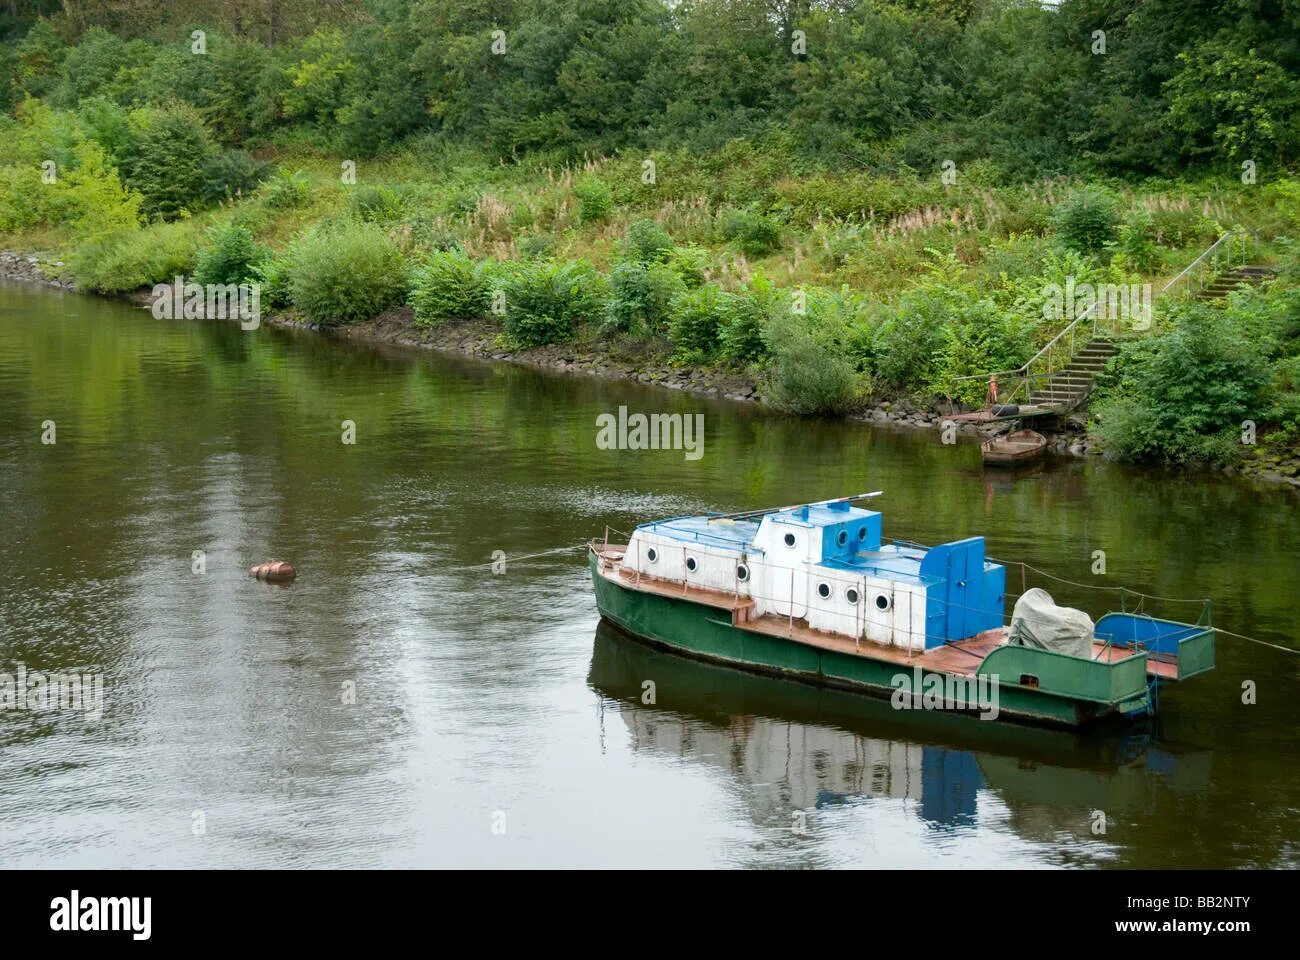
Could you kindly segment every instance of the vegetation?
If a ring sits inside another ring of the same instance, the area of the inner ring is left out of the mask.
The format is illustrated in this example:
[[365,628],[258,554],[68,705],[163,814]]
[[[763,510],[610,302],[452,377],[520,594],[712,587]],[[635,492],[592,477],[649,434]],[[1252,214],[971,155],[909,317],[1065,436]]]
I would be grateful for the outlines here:
[[371,317],[401,302],[407,291],[406,267],[400,250],[382,231],[370,225],[348,222],[336,225],[328,223],[314,229],[295,245],[291,263],[289,291],[292,302],[311,321],[326,325],[343,324]]
[[1267,289],[1237,296],[1225,308],[1160,305],[1153,334],[1125,348],[1095,408],[1098,433],[1111,455],[1127,459],[1233,459],[1242,449],[1227,442],[1251,418],[1267,444],[1300,442],[1300,367],[1280,316],[1296,304],[1288,273],[1300,212],[1300,15],[1292,3],[1243,5],[1235,0],[1065,0],[1054,9],[1010,0],[705,0],[670,5],[658,0],[344,0],[323,6],[303,0],[120,0],[109,6],[14,0],[0,38],[0,245],[56,253],[82,288],[115,293],[189,274],[202,282],[260,281],[263,303],[324,324],[357,322],[406,301],[424,327],[468,319],[500,325],[501,336],[521,348],[569,340],[631,342],[676,364],[729,365],[752,372],[771,402],[802,415],[844,412],[872,396],[978,401],[984,386],[962,377],[1019,366],[1069,320],[1045,310],[1046,289],[1071,283],[1161,283],[1236,224],[1256,230],[1285,275]]

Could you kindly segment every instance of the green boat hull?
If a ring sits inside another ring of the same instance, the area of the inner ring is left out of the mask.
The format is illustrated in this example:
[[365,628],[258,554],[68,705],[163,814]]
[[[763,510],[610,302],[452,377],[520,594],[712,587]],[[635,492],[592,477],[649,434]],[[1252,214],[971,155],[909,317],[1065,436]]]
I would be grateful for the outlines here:
[[[902,673],[907,675],[908,690],[925,691],[928,676],[946,680],[947,673],[906,666],[895,660],[835,652],[783,637],[760,633],[731,624],[728,611],[697,602],[628,588],[602,577],[595,553],[588,556],[599,611],[603,617],[633,637],[682,654],[756,672],[893,699]],[[1150,703],[1144,656],[1137,656],[1109,663],[1085,660],[1027,647],[1002,646],[986,657],[977,673],[997,685],[997,718],[1032,723],[1074,727],[1102,720],[1148,714]],[[943,708],[974,714],[982,709],[973,695],[968,701],[952,700]]]

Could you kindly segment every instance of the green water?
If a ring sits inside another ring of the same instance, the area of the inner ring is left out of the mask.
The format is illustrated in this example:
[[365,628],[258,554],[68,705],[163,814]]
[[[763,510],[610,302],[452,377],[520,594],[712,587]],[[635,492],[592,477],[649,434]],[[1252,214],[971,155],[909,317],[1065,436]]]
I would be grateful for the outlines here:
[[[0,822],[6,866],[414,866],[456,864],[668,866],[1296,866],[1300,794],[1300,658],[1225,637],[1214,673],[1164,693],[1158,726],[1084,737],[889,709],[888,704],[711,667],[648,650],[599,625],[581,550],[512,561],[665,515],[777,505],[881,488],[886,535],[935,542],[984,533],[991,552],[1090,585],[1128,584],[1165,597],[1213,596],[1217,626],[1294,646],[1300,525],[1292,492],[1210,477],[1133,471],[1100,462],[1059,461],[1017,479],[982,472],[977,446],[852,424],[802,422],[676,393],[331,341],[312,334],[198,321],[159,321],[142,311],[57,291],[0,285],[0,671],[97,669],[104,677],[104,714],[0,710]],[[705,452],[598,450],[596,416],[618,410],[705,415]],[[301,576],[288,588],[253,581],[247,568],[270,558],[292,560]],[[1099,615],[1111,606],[1104,594],[1064,587],[1059,597]],[[655,680],[656,703],[642,704],[643,681]],[[341,442],[343,420],[355,422],[356,443]],[[1256,684],[1257,704],[1242,704],[1244,682]],[[1092,574],[1096,550],[1105,551],[1106,575]]]

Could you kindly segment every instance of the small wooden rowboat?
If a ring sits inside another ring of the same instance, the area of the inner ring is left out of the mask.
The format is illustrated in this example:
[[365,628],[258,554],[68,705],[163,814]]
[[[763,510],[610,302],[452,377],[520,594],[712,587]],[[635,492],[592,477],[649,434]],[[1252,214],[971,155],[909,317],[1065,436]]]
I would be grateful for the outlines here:
[[992,465],[1015,465],[1032,461],[1041,456],[1046,449],[1047,441],[1044,436],[1034,431],[1028,429],[1015,431],[1004,436],[999,436],[988,439],[982,445],[982,455],[984,463]]

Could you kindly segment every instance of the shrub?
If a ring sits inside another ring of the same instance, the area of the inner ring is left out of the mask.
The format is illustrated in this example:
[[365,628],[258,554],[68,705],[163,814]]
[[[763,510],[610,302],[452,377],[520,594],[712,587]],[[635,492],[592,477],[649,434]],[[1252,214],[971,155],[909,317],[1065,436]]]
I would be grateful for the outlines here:
[[694,246],[674,247],[664,258],[665,265],[680,277],[686,287],[695,287],[701,285],[706,278],[705,272],[708,261],[708,251]]
[[669,325],[669,335],[675,349],[675,357],[686,362],[705,362],[717,352],[723,316],[730,310],[732,297],[713,286],[705,286],[682,293],[672,303]]
[[936,357],[944,343],[943,330],[950,313],[948,298],[929,290],[916,290],[904,295],[897,306],[876,328],[874,349],[876,377],[882,382],[901,389],[915,391],[929,381],[933,373]]
[[459,250],[432,254],[426,264],[414,276],[410,300],[417,324],[428,327],[449,320],[482,316],[487,312],[489,305],[490,289],[485,266],[472,260]]
[[668,257],[674,246],[671,236],[653,220],[642,219],[629,224],[622,246],[622,255],[625,260],[643,263],[661,261]]
[[204,203],[205,169],[215,151],[215,146],[199,113],[187,104],[173,104],[165,107],[140,111],[131,117],[137,131],[130,161],[126,164],[128,185],[142,194],[144,213],[169,221],[197,209]]
[[772,355],[765,382],[765,391],[768,401],[779,410],[802,415],[818,415],[842,413],[855,403],[857,394],[857,376],[850,361],[835,349],[835,345],[818,336],[788,315],[772,325],[769,331]]
[[1117,240],[1114,245],[1117,256],[1121,257],[1123,265],[1134,270],[1146,272],[1154,268],[1157,262],[1157,249],[1155,243],[1154,219],[1146,207],[1138,206],[1131,211],[1119,227]]
[[132,291],[162,282],[169,282],[179,275],[187,275],[192,268],[199,239],[197,223],[183,221],[178,223],[157,225],[146,229],[112,233],[82,245],[71,257],[70,270],[79,287],[91,291],[109,293]]
[[407,289],[407,268],[399,249],[383,231],[373,225],[348,223],[336,226],[320,228],[305,236],[295,246],[292,261],[291,287],[292,301],[311,321],[331,325],[367,319],[400,302]]
[[260,301],[273,308],[281,308],[289,306],[292,302],[292,254],[288,254],[278,257],[271,257],[263,261],[257,268],[256,276],[260,283]]
[[1088,187],[1076,191],[1056,209],[1054,220],[1056,229],[1065,247],[1082,253],[1098,253],[1115,240],[1118,215],[1116,203],[1109,193],[1097,187]]
[[732,298],[722,320],[719,332],[720,353],[723,358],[742,363],[760,361],[768,355],[767,330],[775,324],[783,306],[782,294],[760,273],[756,273],[745,290]]
[[200,284],[237,284],[258,276],[258,266],[268,256],[268,251],[255,242],[252,232],[247,227],[231,224],[216,228],[209,232],[208,243],[199,253],[195,265],[193,279]]
[[1110,457],[1132,461],[1169,461],[1222,460],[1232,455],[1244,419],[1258,415],[1272,371],[1258,345],[1241,336],[1235,323],[1221,312],[1197,303],[1183,307],[1174,329],[1166,335],[1124,346],[1115,372],[1093,409],[1097,420],[1096,433]]
[[728,210],[722,217],[720,231],[723,238],[736,244],[746,256],[759,257],[764,256],[779,248],[781,240],[780,227],[773,219],[752,209]]
[[253,192],[266,174],[266,165],[243,150],[225,150],[208,157],[203,168],[203,178],[204,184],[202,196],[206,203],[215,204]]
[[293,208],[306,202],[311,193],[311,181],[306,171],[302,169],[292,171],[280,166],[273,175],[262,184],[260,192],[269,208],[281,210]]
[[606,220],[613,207],[613,197],[609,186],[602,180],[593,177],[578,183],[573,190],[579,202],[579,218],[581,223],[597,223]]
[[1184,203],[1158,204],[1150,211],[1152,221],[1151,228],[1154,238],[1157,242],[1169,247],[1183,247],[1210,241],[1217,235],[1214,222]]
[[576,324],[592,320],[601,315],[605,299],[602,279],[592,266],[583,260],[560,265],[550,262],[538,264],[517,264],[506,275],[503,287],[505,294],[504,323],[507,335],[519,345],[527,347],[567,340],[571,337]]
[[686,290],[686,286],[678,274],[665,264],[627,261],[615,265],[609,277],[610,292],[603,329],[607,333],[632,333],[642,335],[666,330],[673,299]]
[[383,223],[395,221],[402,218],[404,207],[403,197],[395,190],[383,185],[367,185],[358,186],[349,196],[349,205],[359,219],[369,222]]
[[550,234],[528,234],[518,239],[516,244],[520,255],[526,259],[534,260],[547,258],[554,248],[554,236]]

